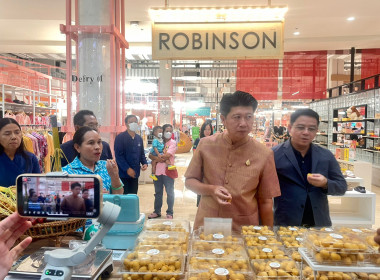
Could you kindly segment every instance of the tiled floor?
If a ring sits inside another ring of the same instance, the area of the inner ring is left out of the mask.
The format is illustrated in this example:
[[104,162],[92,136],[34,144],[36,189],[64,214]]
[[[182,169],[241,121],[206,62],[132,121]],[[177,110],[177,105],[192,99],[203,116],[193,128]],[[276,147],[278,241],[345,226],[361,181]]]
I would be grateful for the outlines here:
[[[190,153],[176,155],[176,164],[179,174],[179,178],[175,180],[175,195],[174,214],[174,218],[178,218],[185,219],[190,221],[194,221],[195,215],[197,210],[196,203],[196,195],[192,192],[188,190],[184,187],[184,178],[183,176],[190,161],[192,157],[192,152],[188,152]],[[154,193],[154,188],[153,184],[140,184],[138,194],[140,198],[140,208],[141,212],[148,214],[153,211]],[[380,200],[376,200],[376,216],[374,228],[380,227]],[[376,195],[380,195],[380,188],[378,187],[372,186],[372,190]],[[166,208],[166,199],[165,197],[164,202],[162,210],[162,214],[165,214]]]

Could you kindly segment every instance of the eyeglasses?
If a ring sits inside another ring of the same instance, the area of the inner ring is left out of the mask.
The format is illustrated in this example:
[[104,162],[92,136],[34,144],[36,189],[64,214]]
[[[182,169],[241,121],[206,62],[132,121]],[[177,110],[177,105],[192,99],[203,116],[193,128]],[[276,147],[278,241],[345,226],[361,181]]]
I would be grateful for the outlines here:
[[299,126],[295,126],[295,128],[297,131],[301,131],[300,132],[305,130],[305,128],[308,132],[312,133],[314,133],[319,129],[316,127],[309,127]]

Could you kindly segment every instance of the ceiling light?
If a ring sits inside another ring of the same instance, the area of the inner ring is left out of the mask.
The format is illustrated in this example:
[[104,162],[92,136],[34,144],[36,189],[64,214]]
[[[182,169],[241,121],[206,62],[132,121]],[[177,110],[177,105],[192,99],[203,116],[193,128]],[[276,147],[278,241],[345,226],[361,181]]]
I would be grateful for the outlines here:
[[292,34],[295,35],[300,35],[300,32],[298,31],[296,31]]
[[266,6],[260,6],[256,7],[227,7],[223,8],[207,7],[168,8],[152,8],[148,10],[152,21],[156,22],[246,22],[269,21],[283,21],[288,8],[287,6],[280,6],[276,7]]
[[354,21],[355,19],[355,17],[349,17],[348,16],[347,21]]

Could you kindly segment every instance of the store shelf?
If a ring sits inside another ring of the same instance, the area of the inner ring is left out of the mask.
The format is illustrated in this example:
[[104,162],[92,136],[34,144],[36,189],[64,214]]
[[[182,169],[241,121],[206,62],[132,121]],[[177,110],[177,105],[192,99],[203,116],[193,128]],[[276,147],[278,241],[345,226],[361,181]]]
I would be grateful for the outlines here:
[[369,265],[363,266],[335,266],[321,265],[316,262],[307,251],[307,249],[305,248],[299,248],[298,250],[302,258],[303,258],[313,271],[323,271],[344,272],[356,272],[361,273],[359,272],[370,273],[380,273],[380,266],[376,266],[368,264]]
[[333,134],[337,134],[350,135],[366,135],[363,133],[349,133],[337,132],[333,132]]
[[380,136],[363,136],[363,138],[367,138],[376,139],[380,139]]
[[380,153],[380,151],[378,151],[370,149],[364,149],[364,151],[376,153]]
[[326,133],[317,133],[316,135],[328,136],[328,134]]
[[327,146],[329,145],[326,143],[313,142],[313,143],[319,145],[328,147]]
[[[346,182],[356,182],[363,183],[364,179],[363,181],[363,178],[357,177],[345,177]],[[347,190],[346,195],[348,192]]]

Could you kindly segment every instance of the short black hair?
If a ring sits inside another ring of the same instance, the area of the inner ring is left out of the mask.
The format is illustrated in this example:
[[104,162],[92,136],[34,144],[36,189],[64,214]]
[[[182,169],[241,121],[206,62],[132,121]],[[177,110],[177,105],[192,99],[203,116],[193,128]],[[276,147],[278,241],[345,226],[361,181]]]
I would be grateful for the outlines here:
[[164,133],[167,127],[171,127],[173,130],[173,126],[170,124],[164,124],[162,127]]
[[95,114],[92,111],[88,110],[80,110],[74,115],[73,120],[74,125],[83,126],[85,122],[85,116],[90,115],[95,117],[96,118]]
[[211,132],[210,136],[211,135],[213,135],[213,130],[212,123],[209,121],[205,121],[201,127],[200,134],[200,138],[201,138],[205,137],[204,132],[207,126],[210,126]]
[[162,127],[160,126],[155,126],[153,129],[152,134],[155,135],[155,134],[158,129],[162,129]]
[[87,192],[89,192],[89,190],[85,188],[83,190],[82,188],[82,193]]
[[258,103],[256,99],[250,94],[246,92],[240,91],[236,91],[232,94],[225,94],[222,98],[220,102],[220,112],[225,118],[231,110],[232,107],[243,106],[248,107],[252,107],[254,113],[257,108],[258,104]]
[[71,190],[75,189],[75,187],[79,187],[77,186],[82,187],[80,183],[79,182],[75,182],[71,184]]
[[290,124],[292,125],[298,118],[302,116],[306,116],[314,118],[317,120],[317,124],[319,125],[319,114],[313,110],[308,108],[306,109],[299,109],[292,113],[290,119]]
[[126,125],[128,123],[129,119],[134,117],[135,118],[137,119],[137,116],[135,115],[128,115],[125,117],[125,121],[124,121]]

